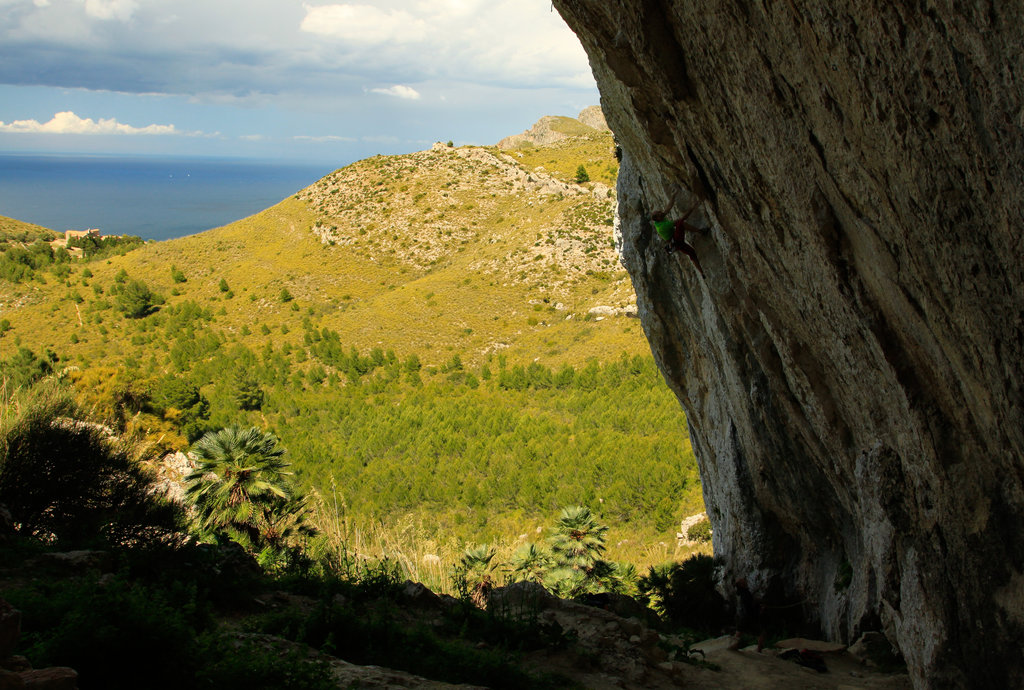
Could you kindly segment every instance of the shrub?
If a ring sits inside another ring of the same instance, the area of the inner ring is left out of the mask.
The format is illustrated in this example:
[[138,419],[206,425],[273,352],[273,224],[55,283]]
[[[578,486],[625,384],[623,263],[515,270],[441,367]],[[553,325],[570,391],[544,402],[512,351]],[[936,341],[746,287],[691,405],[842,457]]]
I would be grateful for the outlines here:
[[704,519],[688,527],[686,535],[691,542],[706,543],[710,543],[712,536],[712,529],[709,519]]
[[263,406],[263,391],[255,377],[244,370],[239,370],[234,377],[234,388],[233,392],[234,404],[238,405],[240,409],[258,409]]
[[94,578],[76,581],[40,583],[32,590],[11,593],[11,601],[21,609],[25,618],[23,652],[35,666],[59,665],[73,667],[80,673],[83,687],[124,688],[172,688],[189,686],[194,667],[193,622],[196,614],[194,592],[184,587],[174,593],[118,579],[100,586]]
[[195,385],[186,379],[168,375],[155,385],[150,403],[151,409],[174,422],[190,442],[202,436],[206,429],[204,422],[209,416],[210,404]]
[[179,508],[151,494],[152,477],[130,458],[128,448],[106,437],[103,427],[86,421],[66,392],[49,382],[22,394],[12,407],[13,413],[0,424],[0,503],[6,504],[12,515],[16,531],[26,537],[57,543],[64,547],[100,544],[119,545],[169,537],[182,524]]
[[710,634],[717,634],[726,620],[726,603],[715,587],[715,560],[709,555],[694,555],[685,561],[659,566],[652,566],[646,576],[640,578],[638,588],[651,607],[672,624],[698,630]]
[[20,388],[27,388],[39,380],[53,372],[53,364],[59,358],[39,357],[30,349],[23,347],[19,347],[17,353],[8,360],[0,361],[0,376],[8,380],[8,385],[15,389]]
[[133,279],[127,282],[119,292],[117,296],[117,306],[126,318],[136,319],[144,317],[155,311],[158,305],[163,303],[163,298],[151,291],[143,281]]

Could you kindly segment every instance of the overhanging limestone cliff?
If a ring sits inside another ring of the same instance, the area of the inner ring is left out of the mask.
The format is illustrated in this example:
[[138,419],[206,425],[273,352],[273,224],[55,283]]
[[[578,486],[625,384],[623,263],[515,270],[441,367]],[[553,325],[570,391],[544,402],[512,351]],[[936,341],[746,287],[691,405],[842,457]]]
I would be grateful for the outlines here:
[[[1024,515],[1024,183],[1024,56],[1020,34],[1024,13],[1021,2],[911,3],[859,0],[818,3],[730,0],[554,0],[590,55],[606,116],[624,151],[618,192],[624,259],[637,291],[641,317],[659,365],[688,413],[717,544],[731,576],[745,576],[757,591],[780,588],[837,639],[880,626],[899,644],[920,687],[1010,687],[1024,684],[1024,543],[1020,529]],[[706,278],[684,257],[666,255],[644,216],[667,201],[676,185],[708,195],[704,207],[709,233],[693,238]]]

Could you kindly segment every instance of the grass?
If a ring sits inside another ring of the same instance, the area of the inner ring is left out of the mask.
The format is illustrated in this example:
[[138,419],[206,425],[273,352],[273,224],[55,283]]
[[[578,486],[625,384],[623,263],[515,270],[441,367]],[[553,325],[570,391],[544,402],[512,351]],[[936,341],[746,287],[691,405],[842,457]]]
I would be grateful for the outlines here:
[[[453,532],[437,528],[436,515],[419,513],[391,514],[379,519],[350,513],[335,486],[330,493],[318,500],[313,520],[332,550],[340,557],[353,558],[360,562],[385,561],[395,564],[405,578],[422,583],[436,593],[458,595],[451,576],[468,545]],[[644,573],[651,566],[682,561],[696,554],[711,555],[711,544],[685,545],[672,539],[657,542],[643,527],[620,525],[610,531],[606,556],[609,560],[636,565],[638,573]],[[557,514],[546,520],[507,513],[489,517],[489,532],[500,536],[485,542],[496,549],[495,562],[508,564],[516,550],[528,542],[544,542]]]

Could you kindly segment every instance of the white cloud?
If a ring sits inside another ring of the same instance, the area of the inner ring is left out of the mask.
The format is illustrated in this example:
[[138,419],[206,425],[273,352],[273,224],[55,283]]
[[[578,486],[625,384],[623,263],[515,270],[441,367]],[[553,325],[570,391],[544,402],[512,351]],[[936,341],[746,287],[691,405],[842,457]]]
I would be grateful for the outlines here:
[[155,124],[139,127],[121,123],[112,118],[94,120],[90,118],[82,118],[70,111],[57,112],[49,122],[41,123],[35,119],[17,120],[7,123],[0,121],[0,132],[15,133],[76,134],[98,134],[153,135],[167,135],[184,134],[173,125],[161,125]]
[[313,136],[309,135],[294,135],[293,139],[301,141],[326,142],[353,142],[357,141],[355,138],[336,135]]
[[386,67],[396,76],[410,80],[444,77],[481,83],[497,83],[516,86],[559,85],[586,88],[594,84],[586,56],[578,41],[548,2],[524,2],[519,0],[386,0],[374,6],[354,4],[303,5],[306,15],[299,25],[302,31],[315,34],[325,42],[321,54],[350,66]]
[[425,23],[402,10],[384,10],[368,5],[335,4],[319,6],[304,5],[307,14],[300,25],[302,31],[358,44],[402,43],[419,42],[428,36]]
[[376,88],[370,89],[371,92],[386,95],[393,96],[401,99],[414,100],[420,99],[421,95],[418,91],[408,86],[402,85],[395,85],[387,88]]
[[[98,19],[107,20],[115,19],[124,22],[130,20],[138,6],[137,0],[84,0],[86,14],[91,17]],[[49,0],[44,0],[47,4]]]
[[361,137],[361,141],[370,143],[387,144],[395,144],[400,141],[397,137],[390,135],[370,135]]

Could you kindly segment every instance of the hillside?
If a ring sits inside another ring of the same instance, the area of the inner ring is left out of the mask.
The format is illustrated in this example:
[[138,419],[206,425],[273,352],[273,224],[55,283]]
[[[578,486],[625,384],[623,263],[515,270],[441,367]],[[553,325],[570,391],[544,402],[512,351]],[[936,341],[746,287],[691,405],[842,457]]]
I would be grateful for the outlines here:
[[[27,381],[44,370],[65,371],[84,403],[112,424],[147,438],[154,452],[181,450],[205,430],[243,422],[270,429],[280,437],[303,484],[326,493],[338,490],[357,521],[385,520],[419,552],[427,540],[455,554],[460,540],[507,539],[535,530],[564,504],[592,504],[614,528],[621,556],[654,563],[672,554],[678,520],[701,510],[700,488],[682,414],[657,372],[635,315],[633,291],[613,246],[615,160],[610,133],[592,131],[548,145],[503,152],[493,148],[438,146],[409,155],[369,158],[341,169],[257,215],[194,236],[146,245],[99,261],[63,263],[17,283],[0,280],[6,326],[0,342],[12,382]],[[237,402],[239,380],[259,390],[262,405],[242,410]],[[615,459],[625,447],[645,469],[642,477]],[[572,183],[580,164],[592,171],[594,183]],[[567,466],[582,480],[565,482]]]
[[58,237],[58,232],[38,225],[18,220],[4,216],[0,216],[0,243],[31,243],[40,239],[48,241]]
[[[633,300],[632,289],[612,247],[613,196],[605,185],[576,186],[541,172],[528,171],[514,159],[484,148],[439,148],[409,155],[366,159],[336,172],[270,209],[222,228],[173,241],[154,243],[104,264],[90,264],[91,279],[73,267],[66,284],[0,283],[0,296],[21,344],[35,350],[51,347],[82,362],[104,361],[127,323],[95,321],[104,299],[93,292],[123,270],[165,296],[169,307],[192,299],[224,311],[216,320],[237,341],[254,347],[264,342],[260,335],[240,333],[264,325],[274,330],[295,321],[294,304],[359,348],[424,349],[426,363],[438,362],[456,352],[474,363],[499,350],[513,357],[555,364],[647,350],[636,321],[626,318],[586,320],[593,307],[626,308]],[[146,357],[146,346],[116,346],[121,356]],[[170,269],[173,263],[188,279],[175,284]],[[218,290],[221,278],[233,289],[234,300]],[[282,288],[295,297],[295,304],[279,301]],[[612,165],[608,134],[600,144]]]

